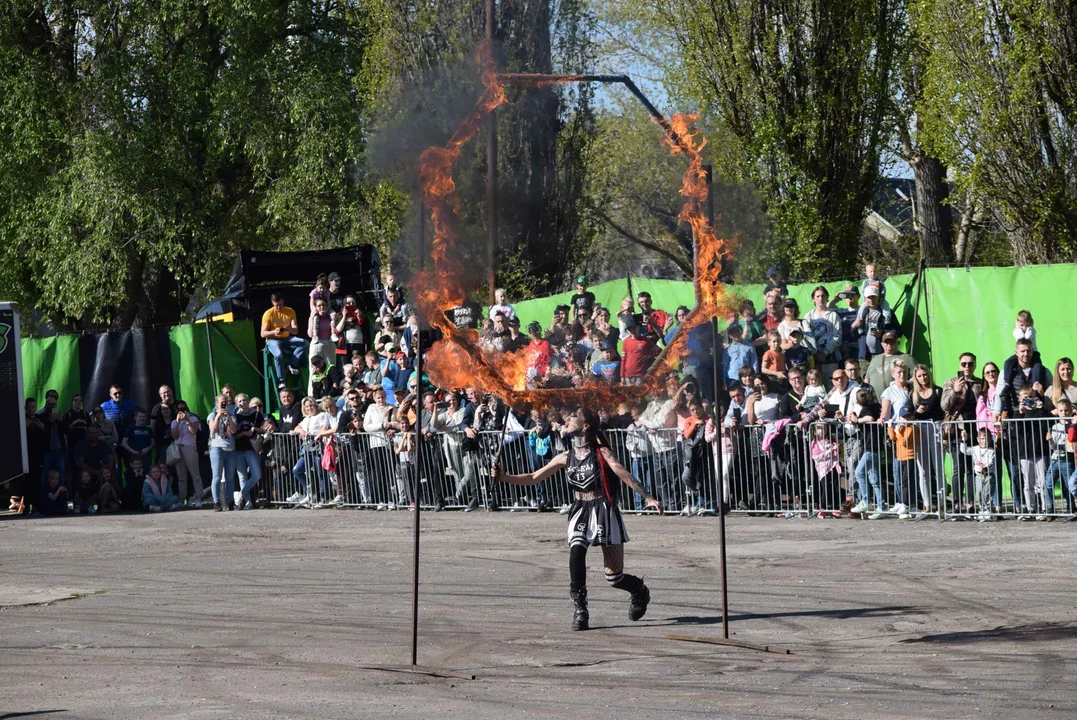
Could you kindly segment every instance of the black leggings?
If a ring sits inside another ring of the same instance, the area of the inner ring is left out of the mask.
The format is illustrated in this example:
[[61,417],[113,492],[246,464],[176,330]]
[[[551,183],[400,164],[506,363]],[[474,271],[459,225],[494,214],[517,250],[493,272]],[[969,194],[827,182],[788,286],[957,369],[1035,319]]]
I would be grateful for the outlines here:
[[[633,575],[623,573],[623,545],[602,546],[604,561],[604,573],[607,581],[612,587],[632,593],[638,592],[644,584],[641,579]],[[571,547],[569,560],[570,578],[570,593],[577,593],[586,588],[586,555],[588,546],[581,544]]]

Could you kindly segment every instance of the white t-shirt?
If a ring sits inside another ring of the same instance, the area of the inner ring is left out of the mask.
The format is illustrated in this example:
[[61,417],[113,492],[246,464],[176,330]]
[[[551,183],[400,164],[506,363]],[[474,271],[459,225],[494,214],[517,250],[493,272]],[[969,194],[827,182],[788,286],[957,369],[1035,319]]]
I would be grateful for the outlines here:
[[907,390],[899,388],[893,381],[882,394],[883,399],[889,400],[891,407],[890,417],[882,419],[897,419],[902,417],[908,410],[912,409],[911,396],[911,388]]
[[757,421],[767,424],[773,423],[778,420],[779,413],[780,395],[776,393],[769,393],[754,403],[754,411]]
[[505,304],[501,305],[494,305],[490,307],[489,313],[488,317],[492,319],[496,314],[500,313],[504,316],[506,320],[512,319],[516,317],[515,310],[511,304]]

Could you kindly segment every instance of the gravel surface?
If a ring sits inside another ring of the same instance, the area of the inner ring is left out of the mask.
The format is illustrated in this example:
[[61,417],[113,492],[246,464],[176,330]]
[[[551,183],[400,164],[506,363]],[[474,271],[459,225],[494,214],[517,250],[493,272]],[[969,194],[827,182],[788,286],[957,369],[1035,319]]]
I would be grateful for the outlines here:
[[716,518],[627,517],[626,571],[645,575],[653,593],[650,611],[638,624],[627,620],[627,594],[605,586],[598,551],[589,556],[592,631],[572,634],[564,518],[554,514],[424,513],[419,663],[476,677],[473,681],[403,672],[410,658],[411,514],[344,510],[98,516],[0,521],[0,619],[3,623],[0,681],[0,717],[113,718],[527,718],[786,717],[809,718],[1074,718],[1075,712],[1074,538],[1077,524],[878,522],[733,518],[728,525],[731,635],[736,640],[790,650],[791,654],[669,640],[667,634],[721,637]]

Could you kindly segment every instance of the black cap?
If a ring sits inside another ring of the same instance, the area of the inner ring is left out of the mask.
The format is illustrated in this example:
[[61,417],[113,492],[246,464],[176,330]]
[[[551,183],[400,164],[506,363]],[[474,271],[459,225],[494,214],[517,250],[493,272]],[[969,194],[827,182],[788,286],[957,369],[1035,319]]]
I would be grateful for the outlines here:
[[779,268],[775,266],[772,266],[767,269],[766,273],[766,277],[770,277],[775,276],[780,274]]
[[600,348],[603,351],[611,350],[616,352],[616,342],[608,340],[606,340],[601,343]]
[[795,300],[791,298],[786,298],[783,303],[783,307],[797,307],[797,304]]
[[508,320],[508,325],[515,327],[520,327],[521,323],[520,319],[514,316]]
[[336,271],[329,273],[328,278],[329,281],[341,281],[341,276]]

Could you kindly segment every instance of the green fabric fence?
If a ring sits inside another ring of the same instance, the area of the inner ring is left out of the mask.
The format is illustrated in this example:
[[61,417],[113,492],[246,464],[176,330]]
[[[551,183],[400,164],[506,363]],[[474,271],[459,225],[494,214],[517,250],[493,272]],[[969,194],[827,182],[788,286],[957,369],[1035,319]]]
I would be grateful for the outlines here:
[[[53,389],[58,392],[62,403],[66,403],[73,395],[82,392],[79,359],[79,337],[74,335],[67,335],[47,338],[22,339],[21,345],[25,398],[35,398],[40,409],[44,404],[44,396],[47,390]],[[67,410],[67,405],[61,405],[62,409]]]
[[[1013,353],[1012,331],[1017,311],[1027,308],[1036,320],[1038,345],[1045,365],[1052,370],[1057,359],[1077,352],[1071,344],[1077,336],[1077,317],[1068,314],[1066,296],[1077,283],[1077,264],[997,268],[928,269],[925,274],[918,316],[912,317],[916,291],[913,275],[894,276],[886,279],[887,297],[904,331],[901,348],[907,351],[911,337],[915,334],[915,357],[933,367],[938,385],[956,372],[960,352],[975,352],[981,368],[988,359],[1000,364]],[[210,368],[206,324],[180,325],[168,332],[177,393],[194,408],[208,408],[221,383],[230,382],[243,392],[262,394],[264,384],[247,360],[262,369],[253,322],[214,323],[239,348],[239,352],[211,327],[216,386]],[[77,336],[22,340],[25,393],[42,401],[45,390],[55,388],[64,399],[81,390]],[[614,280],[591,287],[597,301],[616,313],[623,297],[645,290],[651,293],[655,306],[672,313],[679,305],[693,306],[694,300],[691,282],[634,278]],[[524,328],[533,319],[547,326],[557,304],[568,304],[571,292],[513,303]],[[738,285],[727,288],[736,297],[751,299],[760,310],[763,306],[762,285]],[[810,296],[817,283],[789,285],[790,296],[798,300],[803,314],[812,308]],[[846,288],[850,282],[823,283],[832,294]]]

